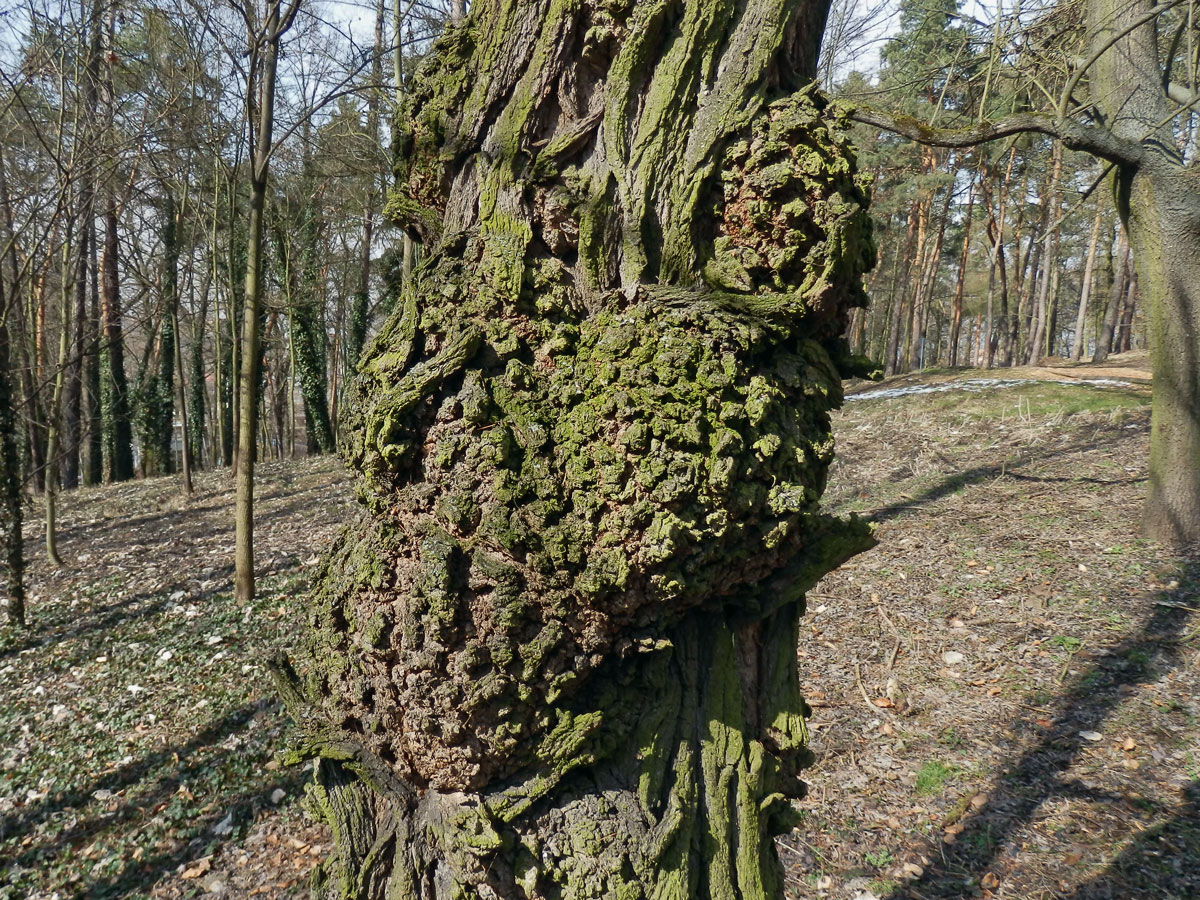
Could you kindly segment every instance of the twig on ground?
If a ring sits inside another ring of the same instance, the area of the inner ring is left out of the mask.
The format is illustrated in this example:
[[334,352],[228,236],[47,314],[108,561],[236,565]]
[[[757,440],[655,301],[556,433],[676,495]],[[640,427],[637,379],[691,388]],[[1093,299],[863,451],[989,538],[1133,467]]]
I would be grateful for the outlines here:
[[1159,601],[1154,601],[1155,605],[1170,608],[1183,610],[1193,612],[1200,612],[1200,607],[1197,607],[1166,601],[1157,600]]
[[887,674],[891,674],[893,670],[900,648],[901,644],[899,637],[897,637],[895,644],[890,654],[887,666]]
[[862,680],[860,665],[856,660],[854,667],[857,685],[863,700],[869,710],[876,714],[887,712],[885,709],[879,707],[871,701]]
[[1082,641],[1077,648],[1069,652],[1067,658],[1057,679],[1057,684],[1062,684],[1067,675],[1069,667],[1074,657],[1083,646]]

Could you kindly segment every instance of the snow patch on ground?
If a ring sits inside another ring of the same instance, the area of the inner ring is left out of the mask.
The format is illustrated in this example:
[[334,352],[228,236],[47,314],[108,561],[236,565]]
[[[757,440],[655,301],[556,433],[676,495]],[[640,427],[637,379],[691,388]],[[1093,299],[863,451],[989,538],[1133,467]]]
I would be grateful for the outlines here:
[[926,385],[912,385],[874,389],[845,396],[846,402],[868,399],[888,399],[916,395],[957,391],[976,392],[1010,388],[1026,384],[1045,382],[1067,385],[1098,386],[1105,387],[1132,387],[1132,383],[1115,379],[1089,379],[1085,380],[1063,379],[1032,379],[1026,378],[1006,379],[982,378]]

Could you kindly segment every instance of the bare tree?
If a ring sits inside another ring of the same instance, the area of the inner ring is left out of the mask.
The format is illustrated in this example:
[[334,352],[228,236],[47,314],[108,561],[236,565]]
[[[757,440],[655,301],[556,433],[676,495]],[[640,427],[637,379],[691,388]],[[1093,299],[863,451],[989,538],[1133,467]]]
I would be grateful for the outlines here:
[[264,272],[263,257],[264,216],[268,174],[273,146],[274,111],[277,67],[282,39],[295,19],[301,0],[291,0],[285,8],[281,0],[267,0],[266,13],[260,26],[251,6],[243,9],[250,41],[250,79],[247,85],[247,107],[250,126],[250,188],[245,287],[241,347],[241,375],[239,389],[239,425],[236,469],[236,510],[235,593],[242,602],[253,599],[255,590],[253,534],[254,472],[258,424],[258,398],[261,354],[259,336],[261,299]]

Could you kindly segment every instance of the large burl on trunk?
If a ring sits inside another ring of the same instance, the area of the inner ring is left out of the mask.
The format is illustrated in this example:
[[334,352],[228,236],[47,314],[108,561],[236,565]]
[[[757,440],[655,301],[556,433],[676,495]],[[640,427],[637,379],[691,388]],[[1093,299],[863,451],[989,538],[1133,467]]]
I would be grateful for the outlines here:
[[822,517],[817,508],[833,449],[828,412],[841,401],[840,375],[855,367],[839,338],[849,309],[864,302],[860,276],[874,258],[863,192],[836,113],[809,87],[825,6],[787,0],[477,0],[471,16],[437,42],[397,123],[397,182],[388,211],[426,250],[392,317],[365,355],[347,416],[347,458],[359,472],[363,515],[333,549],[313,597],[311,644],[297,683],[282,679],[306,733],[304,752],[318,758],[309,802],[330,825],[336,850],[315,879],[318,898],[771,898],[783,889],[772,836],[790,827],[808,753],[794,656],[804,593],[822,574],[871,542],[865,525]]

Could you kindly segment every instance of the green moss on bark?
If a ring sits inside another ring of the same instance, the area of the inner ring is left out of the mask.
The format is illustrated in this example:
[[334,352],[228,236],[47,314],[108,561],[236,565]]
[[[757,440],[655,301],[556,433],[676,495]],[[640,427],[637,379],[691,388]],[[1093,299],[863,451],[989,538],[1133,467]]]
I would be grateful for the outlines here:
[[389,211],[428,251],[376,342],[365,352],[347,409],[345,452],[360,478],[364,517],[336,546],[315,590],[306,693],[322,726],[313,749],[376,786],[369,795],[327,773],[352,800],[320,805],[353,846],[327,865],[325,896],[356,896],[343,887],[367,870],[395,897],[744,898],[777,896],[781,883],[771,837],[787,826],[808,756],[793,652],[804,593],[826,571],[871,543],[865,525],[823,517],[817,507],[833,452],[828,413],[841,402],[842,329],[873,254],[864,196],[837,118],[817,93],[782,91],[778,74],[795,42],[796,4],[773,0],[637,4],[591,0],[493,0],[437,44],[397,128],[402,150]]

